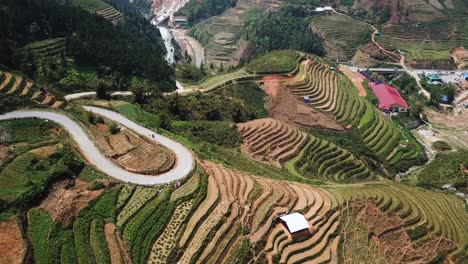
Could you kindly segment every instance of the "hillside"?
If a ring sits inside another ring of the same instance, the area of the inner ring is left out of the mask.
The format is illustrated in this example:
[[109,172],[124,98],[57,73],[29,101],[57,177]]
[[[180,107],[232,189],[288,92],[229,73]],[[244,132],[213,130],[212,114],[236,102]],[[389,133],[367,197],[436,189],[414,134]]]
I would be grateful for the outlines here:
[[[453,86],[430,84],[410,66],[444,65],[447,48],[464,44],[464,2],[453,0],[385,1],[357,0],[353,1],[197,0],[172,2],[165,0],[35,0],[7,0],[0,2],[0,180],[0,263],[141,264],[148,263],[266,263],[270,264],[303,263],[468,263],[468,195],[467,191],[468,162],[466,114],[463,97],[453,106],[441,101],[456,96]],[[344,62],[371,50],[407,59],[399,65],[373,59],[389,69],[360,69]],[[206,60],[199,67],[176,47],[172,29],[176,30],[180,42],[187,30],[205,46]],[[428,35],[432,39],[422,49],[414,45]],[[314,9],[321,4],[333,4],[333,8]],[[173,55],[175,62],[170,64],[164,58]]]
[[[161,90],[168,91],[175,89],[173,69],[168,66],[163,57],[165,53],[160,34],[149,22],[136,12],[126,8],[126,22],[119,26],[114,25],[123,19],[123,14],[104,2],[100,5],[94,6],[101,1],[79,1],[65,4],[50,0],[36,1],[32,4],[28,4],[24,1],[8,1],[1,2],[0,16],[7,23],[16,27],[1,27],[1,45],[2,55],[0,63],[12,69],[23,71],[28,76],[46,86],[53,85],[55,89],[63,92],[80,91],[90,89],[96,89],[96,85],[89,85],[100,81],[115,85],[121,90],[126,90],[133,79],[145,80],[156,84]],[[98,15],[104,17],[110,21],[100,19]],[[93,4],[92,8],[85,4]],[[31,25],[35,25],[31,30]]]

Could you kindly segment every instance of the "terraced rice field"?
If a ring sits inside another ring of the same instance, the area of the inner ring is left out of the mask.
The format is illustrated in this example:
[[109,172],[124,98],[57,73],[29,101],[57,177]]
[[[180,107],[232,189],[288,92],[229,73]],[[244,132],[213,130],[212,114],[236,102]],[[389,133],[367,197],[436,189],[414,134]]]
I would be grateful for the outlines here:
[[105,125],[97,124],[96,126],[92,125],[92,130],[96,137],[97,141],[105,153],[113,159],[119,165],[129,171],[146,174],[158,174],[163,173],[171,169],[175,163],[175,157],[170,151],[155,143],[140,137],[134,133],[128,130],[122,131],[114,135],[107,133],[107,128]]
[[410,138],[405,136],[402,130],[395,125],[392,120],[385,116],[367,101],[363,98],[358,96],[356,89],[351,82],[346,76],[331,69],[329,65],[316,58],[312,58],[309,62],[305,79],[298,81],[285,81],[285,87],[300,100],[304,100],[305,96],[309,98],[309,105],[331,116],[340,123],[350,129],[353,128],[358,129],[360,137],[365,145],[383,159],[387,159],[392,164],[396,163],[403,158],[416,158],[421,155],[422,149]]
[[364,22],[342,15],[334,14],[332,15],[314,16],[311,21],[311,26],[322,35],[324,35],[325,43],[325,48],[329,57],[334,58],[338,58],[348,60],[352,58],[359,47],[370,42],[372,30],[370,26]]
[[[402,224],[395,224],[397,230],[413,230],[419,226],[423,226],[427,231],[423,233],[421,237],[417,239],[418,244],[431,241],[436,235],[450,240],[455,243],[456,249],[451,253],[454,259],[461,257],[466,254],[463,249],[468,242],[468,238],[466,235],[468,231],[468,218],[464,209],[463,201],[454,196],[440,193],[436,193],[399,184],[377,184],[375,185],[360,185],[326,188],[332,196],[336,203],[343,204],[358,199],[370,199],[375,202],[378,208],[387,215],[392,214],[402,219]],[[373,230],[378,230],[379,226],[381,230],[376,233],[388,233],[388,222],[385,226],[377,220],[372,226]]]
[[272,164],[278,167],[281,167],[281,161],[288,159],[298,151],[303,144],[306,138],[306,134],[291,126],[282,123],[274,119],[269,118],[265,118],[241,124],[238,124],[238,129],[243,141],[241,148],[242,151],[260,161],[264,161]]
[[37,104],[47,107],[56,108],[63,108],[66,104],[62,101],[56,100],[54,96],[48,93],[42,88],[37,87],[30,81],[20,76],[18,76],[8,72],[4,72],[0,71],[0,96],[5,98],[10,97],[18,97],[22,99],[34,101]]
[[400,50],[405,53],[405,58],[408,63],[414,61],[427,61],[450,60],[450,52],[453,47],[468,47],[468,33],[467,28],[468,18],[462,17],[450,20],[439,20],[417,24],[410,23],[410,24],[388,26],[383,29],[383,36],[377,39],[386,49],[393,50]]
[[[183,263],[193,262],[198,263],[224,263],[233,257],[243,241],[248,240],[251,244],[255,244],[269,237],[274,236],[270,231],[282,231],[276,217],[289,211],[300,211],[304,213],[311,225],[324,220],[325,213],[331,209],[331,201],[319,190],[305,185],[281,182],[276,182],[248,175],[228,169],[210,162],[203,162],[203,166],[208,175],[208,187],[207,198],[195,211],[188,222],[187,227],[178,243],[179,247],[184,248],[179,261]],[[317,228],[328,237],[332,233],[335,227],[323,229]],[[301,259],[299,252],[291,252],[289,256]],[[291,238],[285,239],[289,244],[295,245]],[[319,251],[317,247],[311,246],[310,251]],[[322,245],[328,246],[328,242],[323,240]],[[321,239],[317,236],[312,238],[316,241]],[[256,184],[260,189],[254,192]],[[239,232],[240,228],[244,228],[245,232]],[[205,212],[210,212],[209,217]],[[308,254],[308,250],[302,254]]]
[[196,26],[190,33],[192,35],[198,40],[199,40],[207,51],[206,56],[209,61],[213,62],[214,65],[218,67],[223,63],[225,68],[229,62],[230,63],[236,52],[239,47],[239,40],[242,27],[242,21],[236,12],[232,9],[221,16],[218,16],[210,18]]
[[37,58],[41,58],[57,56],[61,54],[61,53],[65,51],[66,43],[66,39],[64,38],[58,38],[54,39],[49,39],[32,43],[25,46],[23,49],[27,50],[31,53]]
[[98,15],[104,18],[109,21],[114,25],[116,25],[123,21],[124,17],[124,15],[113,7],[108,7],[106,8],[97,10],[96,13]]
[[[236,263],[247,263],[253,259],[261,263],[338,263],[345,247],[371,249],[387,255],[391,263],[400,263],[404,261],[428,262],[438,256],[459,263],[466,254],[465,249],[468,244],[468,216],[462,200],[454,196],[391,183],[336,184],[317,187],[293,182],[272,180],[250,175],[207,161],[202,161],[194,176],[176,190],[171,187],[136,187],[128,185],[118,185],[104,193],[92,206],[93,210],[87,209],[74,221],[72,233],[67,233],[67,245],[60,248],[70,254],[77,255],[79,261],[106,263],[113,261],[125,263]],[[50,243],[57,229],[43,212],[36,218],[29,212],[31,226],[28,232],[32,234],[35,254],[46,254],[39,245]],[[304,215],[310,229],[299,236],[291,236],[277,217],[291,212],[298,212]],[[348,219],[361,222],[362,229],[356,231],[365,239],[356,241],[343,240],[349,238]],[[351,214],[345,209],[354,204],[359,210],[357,215]],[[424,230],[416,237],[409,236],[417,229]],[[346,254],[348,263],[352,263],[353,258]],[[66,255],[61,255],[62,262]]]
[[305,176],[313,178],[320,178],[333,181],[346,182],[367,179],[371,177],[371,173],[365,164],[347,151],[326,140],[322,140],[302,132],[296,128],[271,118],[267,118],[247,122],[249,123],[238,124],[238,129],[242,139],[241,151],[261,162],[269,163],[280,168],[285,164],[285,167],[294,174],[298,173]]

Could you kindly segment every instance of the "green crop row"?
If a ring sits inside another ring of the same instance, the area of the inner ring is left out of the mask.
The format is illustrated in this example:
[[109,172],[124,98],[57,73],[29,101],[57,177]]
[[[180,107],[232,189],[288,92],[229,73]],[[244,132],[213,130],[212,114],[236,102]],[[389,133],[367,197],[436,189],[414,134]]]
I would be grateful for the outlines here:
[[[156,229],[156,231],[160,231],[163,225],[167,220],[174,207],[174,203],[169,201],[170,197],[170,191],[167,187],[157,196],[144,205],[126,224],[123,229],[123,238],[126,244],[130,249],[132,258],[135,263],[141,263],[145,261],[147,252],[149,252],[152,240],[157,236],[157,232],[148,232],[151,230]],[[144,247],[147,250],[143,250]]]

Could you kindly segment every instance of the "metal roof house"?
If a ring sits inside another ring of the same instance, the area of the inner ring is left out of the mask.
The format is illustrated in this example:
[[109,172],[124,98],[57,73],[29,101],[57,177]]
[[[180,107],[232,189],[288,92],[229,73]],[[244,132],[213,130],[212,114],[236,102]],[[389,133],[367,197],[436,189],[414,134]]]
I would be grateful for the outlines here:
[[324,7],[318,7],[313,11],[318,12],[332,12],[335,10],[330,6],[326,6]]
[[280,219],[283,224],[289,232],[291,234],[299,233],[303,231],[305,231],[309,232],[309,224],[306,219],[302,214],[296,212],[291,214],[285,215],[280,217]]
[[407,112],[409,107],[408,105],[396,89],[387,84],[383,83],[377,84],[369,81],[369,85],[376,96],[378,98],[379,102],[378,108],[385,111],[396,112]]
[[431,74],[427,77],[429,77],[429,82],[443,82],[443,80],[436,74]]
[[468,81],[468,72],[463,74],[463,79],[466,81]]

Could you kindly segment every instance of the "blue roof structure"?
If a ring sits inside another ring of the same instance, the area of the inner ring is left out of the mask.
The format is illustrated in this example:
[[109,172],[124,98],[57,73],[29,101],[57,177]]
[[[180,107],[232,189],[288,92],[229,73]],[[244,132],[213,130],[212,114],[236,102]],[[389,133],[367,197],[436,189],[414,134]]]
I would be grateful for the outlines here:
[[434,81],[442,81],[442,79],[436,74],[431,74],[430,73],[429,78],[431,82]]
[[468,80],[468,72],[463,74],[463,78],[466,80]]
[[443,95],[441,96],[441,100],[443,103],[447,103],[448,101],[448,96],[447,95]]

